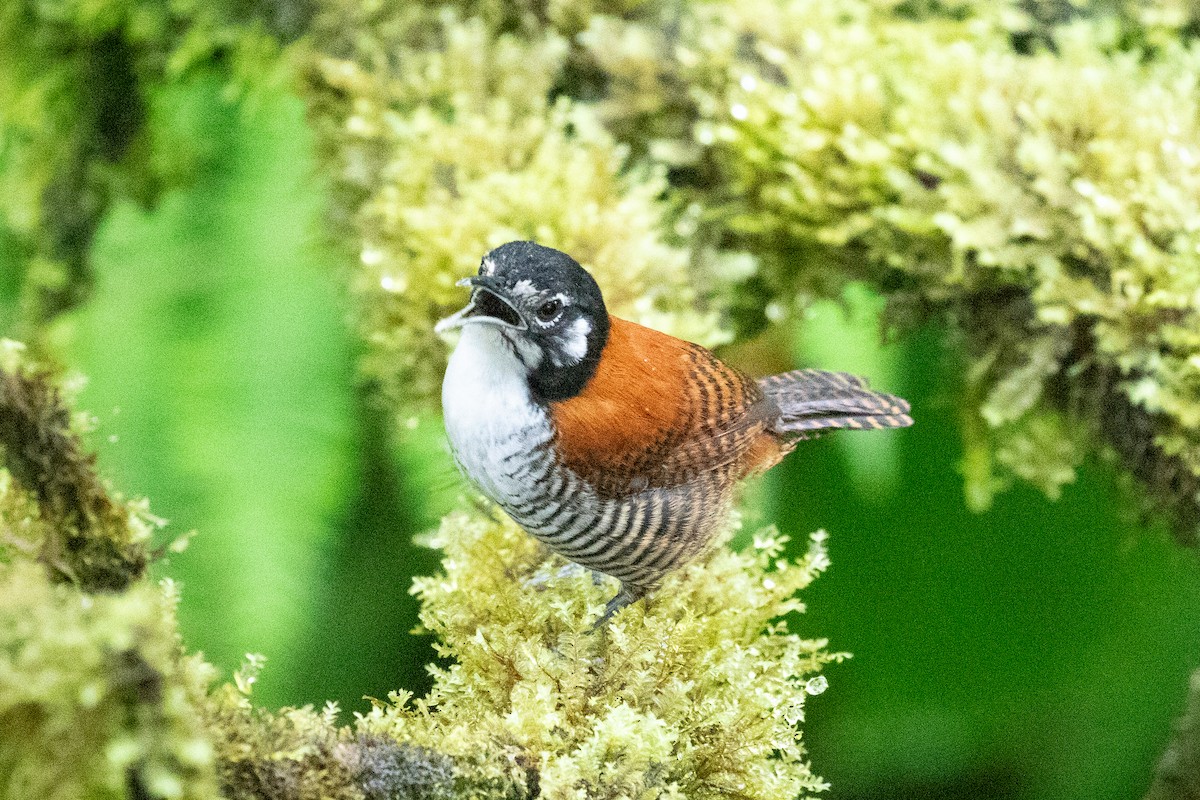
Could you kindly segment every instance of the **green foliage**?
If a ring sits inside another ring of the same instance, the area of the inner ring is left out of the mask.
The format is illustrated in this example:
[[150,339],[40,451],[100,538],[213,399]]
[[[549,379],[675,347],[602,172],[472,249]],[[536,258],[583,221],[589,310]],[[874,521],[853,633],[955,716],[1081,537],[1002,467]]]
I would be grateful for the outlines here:
[[89,247],[112,200],[127,197],[150,204],[162,189],[185,178],[201,145],[190,138],[161,101],[160,91],[201,68],[220,63],[232,86],[260,85],[280,58],[279,39],[293,38],[308,18],[306,0],[205,2],[199,0],[165,3],[158,0],[14,0],[0,6],[0,191],[5,197],[0,224],[20,240],[24,258],[23,335],[37,346],[48,332],[44,324],[86,299],[93,281]]
[[433,667],[435,686],[424,699],[398,692],[364,719],[364,728],[449,754],[458,760],[460,796],[767,798],[791,797],[825,788],[804,761],[798,728],[807,695],[824,690],[821,666],[842,656],[826,652],[824,641],[804,639],[788,630],[788,620],[805,608],[795,596],[827,565],[822,534],[813,536],[809,552],[796,563],[781,558],[783,540],[769,530],[756,535],[754,545],[740,554],[721,547],[708,561],[686,568],[646,601],[627,608],[599,632],[591,628],[617,587],[612,579],[599,580],[548,552],[511,522],[459,514],[448,517],[430,543],[445,550],[444,574],[416,580],[414,590],[423,602],[422,620],[451,664]]

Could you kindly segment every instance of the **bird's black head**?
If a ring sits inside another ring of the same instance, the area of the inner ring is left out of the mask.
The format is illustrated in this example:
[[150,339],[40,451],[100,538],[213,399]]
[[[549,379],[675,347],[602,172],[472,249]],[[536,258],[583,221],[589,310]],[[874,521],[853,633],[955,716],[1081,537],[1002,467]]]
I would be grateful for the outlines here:
[[530,387],[536,399],[545,402],[565,400],[578,394],[594,374],[609,333],[608,315],[600,290],[593,278],[568,254],[530,242],[518,241],[505,244],[484,255],[478,275],[461,282],[474,288],[468,306],[438,325],[441,330],[473,323],[495,325],[528,372]]

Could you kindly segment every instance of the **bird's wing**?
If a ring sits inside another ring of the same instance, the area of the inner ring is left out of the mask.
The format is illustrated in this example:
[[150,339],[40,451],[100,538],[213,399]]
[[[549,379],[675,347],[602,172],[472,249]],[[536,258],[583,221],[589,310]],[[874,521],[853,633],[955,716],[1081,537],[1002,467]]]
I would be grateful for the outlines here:
[[603,493],[619,495],[632,490],[680,485],[710,474],[737,478],[775,464],[788,448],[772,433],[779,410],[754,381],[724,364],[704,348],[617,318],[611,318],[610,335],[595,375],[578,396],[551,405],[560,459]]

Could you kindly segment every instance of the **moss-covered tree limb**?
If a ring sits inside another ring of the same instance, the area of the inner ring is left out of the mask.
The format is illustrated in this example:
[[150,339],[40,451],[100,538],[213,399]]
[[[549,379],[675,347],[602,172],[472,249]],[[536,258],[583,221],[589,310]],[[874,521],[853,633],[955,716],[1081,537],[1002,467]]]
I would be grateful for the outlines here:
[[[453,280],[499,239],[532,236],[572,251],[618,299],[631,269],[647,264],[673,282],[682,263],[710,313],[696,324],[679,307],[617,304],[619,313],[655,310],[654,325],[715,340],[752,335],[815,297],[838,297],[848,281],[865,281],[888,297],[887,325],[904,330],[935,316],[948,323],[971,360],[965,408],[967,498],[977,508],[1018,477],[1055,496],[1089,450],[1115,453],[1187,545],[1196,544],[1200,517],[1200,241],[1200,159],[1194,12],[1173,2],[1086,5],[1045,2],[925,4],[876,0],[741,0],[689,5],[665,1],[572,6],[431,4],[395,11],[331,0],[314,27],[315,60],[307,92],[334,185],[333,216],[352,254],[364,336],[374,345],[365,370],[399,397],[432,396],[445,349],[425,332],[451,302]],[[637,204],[644,209],[634,230],[623,215]],[[585,188],[579,176],[604,177]]]
[[169,581],[157,586],[146,580],[152,526],[143,506],[117,498],[94,471],[95,457],[84,448],[59,387],[47,372],[22,363],[22,347],[0,339],[0,730],[0,797],[12,800],[92,798],[224,800],[297,798],[359,800],[446,798],[454,776],[451,761],[428,750],[335,725],[333,717],[301,709],[276,714],[254,709],[246,697],[253,670],[238,673],[238,685],[213,687],[214,669],[182,648],[175,622],[176,591]]
[[203,689],[206,666],[182,659],[174,624],[174,596],[145,582],[150,526],[141,510],[114,497],[93,470],[94,457],[83,449],[59,390],[47,373],[21,363],[21,347],[0,339],[0,598],[0,726],[6,731],[0,750],[0,797],[138,797],[209,798],[217,793],[212,771],[212,748],[195,709],[194,694]]
[[113,497],[94,472],[94,455],[86,452],[71,426],[71,417],[52,378],[45,372],[0,364],[0,454],[10,477],[30,498],[30,517],[0,528],[0,546],[36,553],[36,557],[56,578],[74,583],[87,592],[122,591],[144,576],[148,558],[146,546],[152,526],[137,509]]
[[[746,2],[715,10],[713,24],[733,33],[694,42],[696,51],[679,65],[698,95],[697,137],[715,177],[687,192],[707,205],[734,244],[759,255],[768,297],[829,293],[845,280],[870,281],[889,297],[889,322],[902,327],[933,312],[954,323],[972,359],[968,436],[968,496],[981,506],[1011,475],[1032,480],[1054,495],[1090,446],[1070,429],[1082,427],[1113,448],[1175,525],[1181,541],[1196,545],[1200,518],[1200,239],[1200,166],[1194,146],[1200,127],[1194,97],[1200,66],[1195,49],[1139,26],[1137,19],[1076,16],[1066,25],[1041,29],[1042,48],[1015,48],[1010,21],[980,5],[961,17],[912,16],[886,4],[847,4],[848,13],[814,9],[807,3]],[[1133,29],[1159,44],[1120,52]]]
[[799,727],[806,698],[825,689],[821,667],[841,656],[788,630],[785,618],[804,609],[796,595],[828,564],[820,535],[799,561],[783,559],[781,539],[764,530],[744,553],[722,550],[706,563],[691,566],[645,603],[598,632],[592,626],[616,587],[570,568],[510,522],[498,522],[479,510],[446,518],[434,544],[447,551],[443,574],[418,580],[423,625],[438,637],[442,656],[430,695],[416,699],[400,688],[354,724],[338,726],[336,709],[256,710],[248,700],[259,660],[234,676],[234,684],[214,686],[214,670],[179,641],[175,620],[176,589],[168,580],[156,586],[145,579],[148,538],[144,515],[114,497],[97,475],[50,377],[20,362],[21,348],[5,340],[0,376],[0,722],[0,797],[64,800],[78,796],[165,800],[443,800],[454,797],[493,798],[608,796],[771,799],[818,791],[825,786],[805,761]]

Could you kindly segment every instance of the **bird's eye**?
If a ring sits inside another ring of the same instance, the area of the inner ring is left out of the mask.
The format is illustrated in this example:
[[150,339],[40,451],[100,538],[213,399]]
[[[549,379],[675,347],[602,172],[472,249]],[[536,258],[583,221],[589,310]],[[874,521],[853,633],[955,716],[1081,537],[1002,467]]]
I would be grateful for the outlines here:
[[549,322],[558,314],[562,307],[562,302],[556,298],[548,300],[538,307],[536,312],[539,319],[544,322]]

